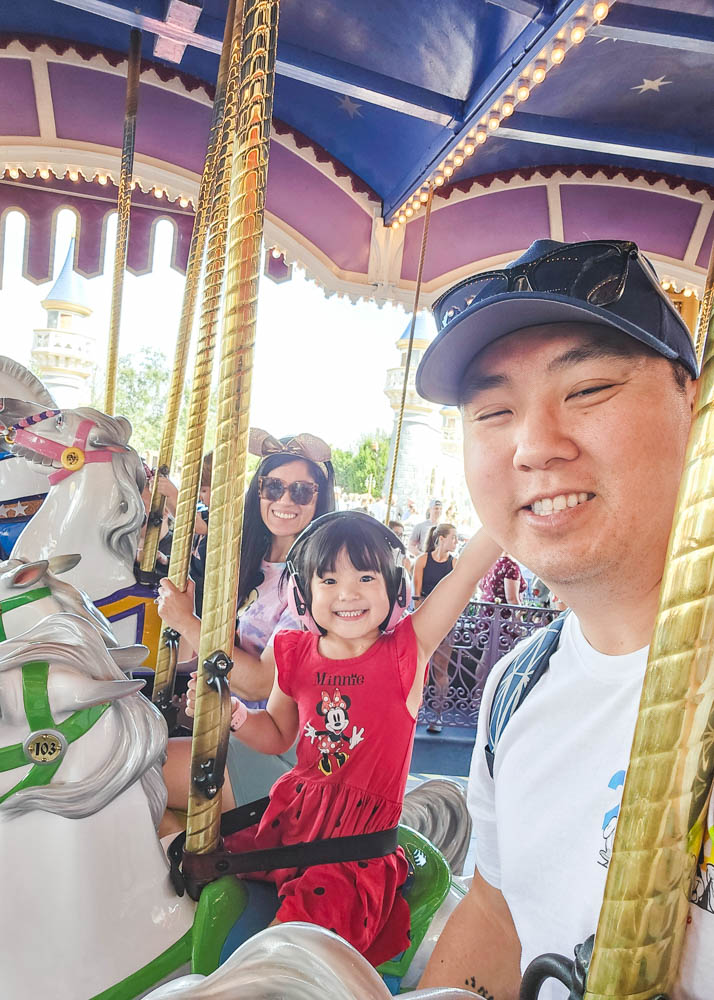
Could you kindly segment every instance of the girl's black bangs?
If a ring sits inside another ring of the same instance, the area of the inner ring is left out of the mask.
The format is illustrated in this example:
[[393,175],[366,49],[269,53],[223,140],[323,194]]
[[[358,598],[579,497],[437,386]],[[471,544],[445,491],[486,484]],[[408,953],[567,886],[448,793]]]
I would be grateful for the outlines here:
[[339,552],[344,548],[352,564],[358,571],[378,573],[383,576],[389,590],[393,589],[397,574],[394,552],[384,535],[381,524],[375,520],[374,527],[354,521],[350,523],[341,518],[326,524],[307,539],[301,552],[296,554],[296,568],[311,602],[311,583],[314,574],[322,578],[334,572]]

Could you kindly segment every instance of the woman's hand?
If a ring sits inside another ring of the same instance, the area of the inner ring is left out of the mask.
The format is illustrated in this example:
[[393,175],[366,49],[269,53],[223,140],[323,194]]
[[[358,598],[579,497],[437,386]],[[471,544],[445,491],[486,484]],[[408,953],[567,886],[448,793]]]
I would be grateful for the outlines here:
[[186,591],[182,592],[172,583],[167,579],[162,579],[159,584],[158,593],[156,600],[159,614],[164,624],[182,634],[186,634],[186,626],[194,622],[194,582],[189,578]]
[[197,672],[193,671],[190,675],[186,697],[186,706],[185,711],[187,716],[194,717],[195,711],[197,676]]
[[178,490],[175,484],[165,475],[158,473],[157,490],[159,494],[165,497],[166,502],[165,506],[171,516],[175,516],[178,494]]

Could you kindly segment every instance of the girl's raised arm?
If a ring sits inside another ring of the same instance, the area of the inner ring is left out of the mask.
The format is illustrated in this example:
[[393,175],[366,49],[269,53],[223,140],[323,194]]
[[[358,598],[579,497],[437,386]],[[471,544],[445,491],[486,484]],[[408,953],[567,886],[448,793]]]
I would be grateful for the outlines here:
[[422,656],[428,660],[453,626],[473,595],[476,585],[501,554],[502,548],[481,528],[470,540],[463,550],[453,570],[441,580],[413,614],[412,622]]

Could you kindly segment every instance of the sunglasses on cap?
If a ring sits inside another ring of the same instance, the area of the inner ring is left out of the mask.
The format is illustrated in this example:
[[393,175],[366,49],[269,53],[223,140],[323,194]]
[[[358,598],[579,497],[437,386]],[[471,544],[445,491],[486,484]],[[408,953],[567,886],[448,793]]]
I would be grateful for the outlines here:
[[532,261],[502,269],[482,272],[467,279],[453,287],[434,304],[433,309],[438,328],[442,329],[459,314],[480,301],[509,292],[544,292],[564,295],[595,306],[606,306],[618,301],[622,296],[627,280],[630,263],[640,256],[637,245],[629,241],[588,241],[568,245],[550,252]]
[[277,477],[267,477],[260,476],[258,482],[260,498],[274,502],[281,499],[287,490],[292,501],[301,506],[306,506],[310,504],[315,496],[319,491],[319,486],[313,482],[301,481],[295,481],[287,484]]

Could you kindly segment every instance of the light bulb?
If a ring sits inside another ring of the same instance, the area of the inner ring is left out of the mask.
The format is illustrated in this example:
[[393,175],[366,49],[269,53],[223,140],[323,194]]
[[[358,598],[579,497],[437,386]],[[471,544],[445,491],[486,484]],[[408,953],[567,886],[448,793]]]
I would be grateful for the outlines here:
[[392,221],[391,226],[392,229],[398,229],[400,224],[398,220],[396,219]]
[[282,255],[281,251],[277,248],[274,247],[271,251],[271,255],[273,259],[279,259]]
[[421,191],[420,195],[419,196],[420,201],[425,204],[428,200],[429,194],[428,196],[428,191]]
[[97,178],[99,184],[103,185],[107,185],[108,180],[107,176],[103,174],[99,174]]
[[565,56],[565,49],[561,43],[558,43],[553,49],[551,53],[551,59],[554,64],[561,64]]
[[514,110],[514,105],[512,99],[508,98],[502,102],[501,111],[502,114],[507,117],[512,115]]
[[406,217],[409,218],[414,214],[412,207],[408,207],[405,212]]
[[50,172],[48,168],[40,168],[38,172],[40,177],[43,179],[48,179],[50,176]]
[[545,61],[541,60],[538,60],[535,65],[532,76],[533,82],[537,84],[542,83],[546,76],[546,68]]
[[582,20],[578,19],[577,18],[570,33],[570,39],[573,44],[580,44],[584,39],[586,32],[585,26]]
[[8,173],[9,171],[9,176],[13,179],[18,179],[19,177],[19,169],[16,167],[10,167]]
[[481,126],[476,133],[476,140],[478,144],[483,144],[487,138],[487,134],[486,130]]
[[439,187],[444,185],[445,181],[444,175],[441,173],[437,173],[434,177],[434,182],[435,186]]
[[517,90],[516,94],[519,101],[523,101],[527,100],[530,94],[530,89],[528,85],[528,81],[522,77],[518,84]]
[[454,166],[459,167],[464,163],[464,156],[459,153],[454,155],[453,163],[454,161]]
[[671,282],[667,280],[663,280],[661,283],[661,287],[666,291],[670,290],[672,286]]
[[180,196],[179,201],[180,207],[185,208],[189,205],[189,199],[184,196]]
[[471,142],[467,142],[464,147],[464,154],[468,157],[472,155],[475,151],[475,145]]
[[593,9],[593,19],[598,22],[604,19],[609,12],[609,4],[603,0],[603,2],[597,2]]
[[406,216],[402,211],[399,216],[398,218],[400,223],[404,223],[406,220]]
[[443,172],[444,176],[448,178],[452,176],[453,172],[453,167],[450,163],[444,166]]
[[500,120],[498,114],[494,112],[489,116],[488,123],[488,128],[493,131],[497,129],[500,124]]
[[77,170],[70,170],[68,173],[69,179],[74,182],[78,181],[79,177],[79,174]]
[[688,287],[685,287],[683,291],[683,295],[686,297],[691,297],[693,293],[692,289]]
[[155,187],[153,193],[155,198],[158,199],[162,199],[164,194],[163,188]]

